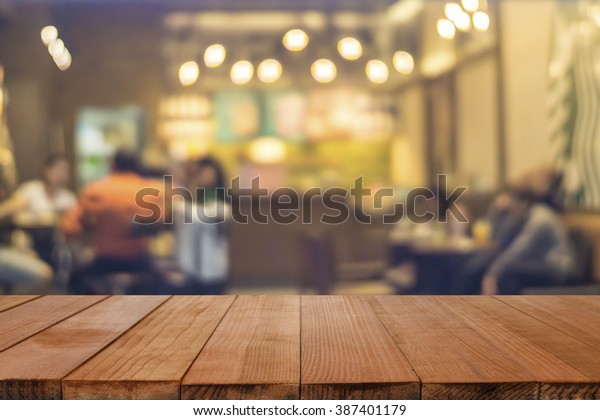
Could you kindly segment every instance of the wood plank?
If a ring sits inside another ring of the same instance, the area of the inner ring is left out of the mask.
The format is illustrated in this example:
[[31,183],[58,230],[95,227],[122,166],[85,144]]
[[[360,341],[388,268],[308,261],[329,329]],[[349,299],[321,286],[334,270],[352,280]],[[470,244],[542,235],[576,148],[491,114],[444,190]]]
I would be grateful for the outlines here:
[[300,296],[239,296],[184,378],[182,384],[182,399],[297,399],[299,395],[300,371]]
[[415,399],[420,397],[419,380],[409,364],[373,311],[365,297],[359,296],[301,296],[301,398],[306,399]]
[[164,296],[114,296],[100,302],[16,345],[0,353],[0,399],[61,399],[61,379],[129,329],[168,298]]
[[106,298],[106,296],[44,296],[0,313],[0,351],[4,350],[13,345],[39,332],[88,307],[97,303]]
[[[524,313],[496,299],[484,300],[471,298],[471,305],[488,314],[492,314],[495,320],[514,335],[526,340],[545,352],[535,363],[531,361],[535,373],[540,384],[540,399],[576,398],[589,399],[600,399],[600,349],[589,344],[583,340],[564,333],[553,326]],[[554,363],[557,358],[567,368],[563,369]]]
[[40,296],[34,295],[13,295],[11,296],[0,296],[0,312],[1,312],[14,307],[35,299]]
[[600,297],[594,296],[585,297],[581,296],[512,296],[508,297],[498,296],[497,299],[543,322],[596,348],[600,348]]
[[233,296],[214,297],[204,296],[175,296],[100,353],[63,380],[63,398],[69,399],[180,399],[180,384],[183,377],[235,299]]
[[[487,316],[469,305],[468,298],[456,297],[445,297],[419,296],[415,297],[378,297],[371,300],[373,307],[422,380],[422,399],[515,399],[537,398],[539,387],[536,374],[531,370],[545,357],[556,364],[555,377],[566,371],[571,371],[573,379],[585,380],[585,376],[557,358],[507,329],[492,316]],[[478,296],[474,299],[494,302],[492,298]]]

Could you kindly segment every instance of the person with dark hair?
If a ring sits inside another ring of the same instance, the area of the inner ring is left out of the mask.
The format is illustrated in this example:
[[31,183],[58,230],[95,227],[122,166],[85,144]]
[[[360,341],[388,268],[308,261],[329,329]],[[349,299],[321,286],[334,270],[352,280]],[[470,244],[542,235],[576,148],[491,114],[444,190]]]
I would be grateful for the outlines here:
[[200,159],[190,166],[187,182],[187,187],[192,193],[190,197],[192,201],[178,201],[173,210],[175,217],[176,257],[180,268],[186,276],[186,284],[185,291],[190,294],[198,294],[217,295],[225,293],[228,279],[229,261],[229,253],[227,231],[227,225],[230,214],[230,207],[227,201],[226,188],[226,178],[222,167],[215,158],[208,156]]
[[[137,156],[134,152],[123,150],[115,153],[112,165],[112,173],[105,178],[90,184],[81,192],[77,206],[65,216],[62,222],[62,228],[68,238],[78,238],[86,231],[90,234],[94,257],[93,262],[73,274],[70,285],[72,291],[76,293],[90,293],[106,291],[109,287],[104,276],[123,272],[138,275],[148,274],[147,279],[153,279],[148,247],[149,238],[135,233],[134,216],[142,212],[136,200],[137,193],[150,187],[156,194],[147,194],[144,199],[152,203],[155,209],[159,209],[160,214],[155,214],[157,222],[164,218],[163,186],[159,183],[142,178],[137,171],[139,167]],[[131,289],[144,290],[145,284],[134,284]]]

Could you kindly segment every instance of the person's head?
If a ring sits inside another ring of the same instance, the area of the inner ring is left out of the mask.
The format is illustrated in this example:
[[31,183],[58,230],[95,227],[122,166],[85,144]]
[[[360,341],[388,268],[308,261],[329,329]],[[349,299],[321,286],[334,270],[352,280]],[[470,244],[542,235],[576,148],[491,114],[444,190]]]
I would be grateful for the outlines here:
[[70,169],[68,159],[63,155],[52,155],[47,158],[44,165],[44,172],[43,174],[44,180],[49,187],[56,188],[64,187],[70,181]]
[[226,177],[223,169],[220,163],[214,158],[210,156],[205,156],[196,161],[192,169],[192,173],[190,181],[190,187],[197,190],[200,189],[204,189],[206,196],[214,195],[217,189],[222,189],[226,188]]
[[138,173],[139,169],[139,162],[137,154],[134,150],[123,149],[116,152],[113,158],[112,167],[112,171],[115,173]]
[[529,187],[517,185],[508,186],[504,192],[508,200],[508,209],[514,212],[524,212],[528,210],[537,200],[535,193]]

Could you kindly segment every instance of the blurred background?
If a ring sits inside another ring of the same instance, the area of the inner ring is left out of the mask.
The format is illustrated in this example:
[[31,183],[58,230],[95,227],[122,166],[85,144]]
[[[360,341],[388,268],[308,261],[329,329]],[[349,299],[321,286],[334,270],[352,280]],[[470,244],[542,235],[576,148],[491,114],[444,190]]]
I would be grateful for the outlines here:
[[[595,240],[600,226],[595,213],[600,207],[600,127],[598,123],[600,79],[600,0],[449,0],[0,0],[0,164],[7,197],[24,182],[42,177],[48,155],[66,155],[70,175],[65,187],[77,193],[109,174],[114,153],[123,148],[139,152],[145,178],[173,173],[188,162],[210,155],[221,164],[228,180],[239,175],[243,184],[258,175],[264,188],[290,187],[300,193],[312,187],[350,187],[360,175],[369,189],[392,187],[400,195],[414,187],[434,186],[438,174],[448,174],[449,187],[469,187],[461,202],[470,222],[460,246],[447,250],[445,240],[454,234],[453,227],[385,225],[376,210],[372,224],[364,225],[353,218],[338,226],[258,224],[230,224],[228,233],[228,291],[233,292],[298,293],[308,290],[327,293],[393,293],[422,279],[418,293],[448,293],[443,273],[448,260],[486,238],[484,219],[494,196],[505,183],[541,166],[561,173],[561,202],[567,210],[564,223],[581,227]],[[156,233],[150,242],[150,252],[167,267],[176,250],[172,231]],[[12,235],[12,246],[27,246],[27,239]],[[431,264],[442,272],[422,273]],[[314,203],[317,218],[325,211]],[[426,244],[417,252],[411,245]]]

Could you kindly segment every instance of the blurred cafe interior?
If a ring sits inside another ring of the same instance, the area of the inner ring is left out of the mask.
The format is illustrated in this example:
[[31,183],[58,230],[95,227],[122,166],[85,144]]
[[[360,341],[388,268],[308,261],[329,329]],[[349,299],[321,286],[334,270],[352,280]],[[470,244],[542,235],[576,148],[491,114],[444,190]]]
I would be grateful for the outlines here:
[[[600,0],[0,0],[0,293],[327,294],[599,294],[600,285]],[[321,216],[340,214],[325,201],[303,195],[315,189],[353,192],[358,179],[371,196],[338,195],[350,216],[327,224]],[[153,223],[134,223],[134,216],[151,208],[161,209]],[[217,191],[236,180],[250,193],[243,197]],[[433,215],[429,221],[419,217],[385,218],[402,202],[409,215]],[[258,209],[269,217],[240,223],[234,216]],[[155,187],[154,207],[139,202],[138,191]],[[287,222],[273,220],[273,212],[286,206]],[[445,198],[465,189],[450,206]],[[191,208],[191,220],[181,221]]]

